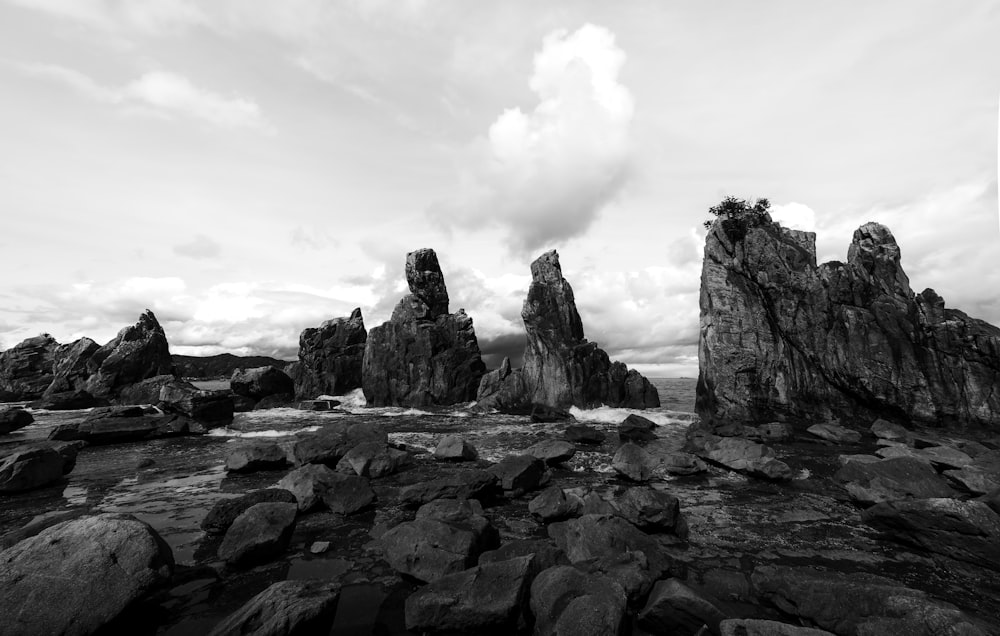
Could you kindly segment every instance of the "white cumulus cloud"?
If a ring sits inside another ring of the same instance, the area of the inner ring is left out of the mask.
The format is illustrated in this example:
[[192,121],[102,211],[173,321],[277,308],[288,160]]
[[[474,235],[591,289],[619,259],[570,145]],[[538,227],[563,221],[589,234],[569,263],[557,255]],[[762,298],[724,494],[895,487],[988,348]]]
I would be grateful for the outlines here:
[[455,196],[432,204],[428,213],[439,222],[472,229],[495,224],[506,230],[508,245],[516,252],[528,252],[584,234],[604,206],[618,194],[629,178],[631,151],[629,132],[635,104],[630,91],[619,82],[618,75],[627,55],[616,45],[613,33],[603,27],[587,24],[572,33],[562,29],[545,36],[541,50],[534,56],[534,69],[529,84],[539,101],[529,113],[517,108],[506,109],[490,127],[486,136],[473,144],[464,160],[467,166]]
[[794,202],[786,204],[772,206],[770,213],[773,220],[790,229],[800,230],[814,232],[816,228],[816,215],[814,211],[806,205]]

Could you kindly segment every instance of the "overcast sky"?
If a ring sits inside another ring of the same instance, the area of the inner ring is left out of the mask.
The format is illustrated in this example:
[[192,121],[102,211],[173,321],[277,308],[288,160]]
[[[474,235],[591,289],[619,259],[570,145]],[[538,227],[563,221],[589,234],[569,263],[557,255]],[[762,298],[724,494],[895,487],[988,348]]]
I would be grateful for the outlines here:
[[872,219],[888,225],[901,245],[903,264],[915,290],[933,286],[950,306],[1000,324],[1000,231],[997,201],[997,133],[1000,74],[1000,4],[994,1],[510,2],[363,0],[0,0],[0,349],[45,330],[64,342],[86,335],[104,343],[148,306],[161,319],[174,353],[205,355],[226,352],[295,358],[299,331],[360,306],[368,328],[383,322],[405,289],[403,266],[408,250],[434,247],[441,262],[454,311],[463,306],[472,317],[484,353],[523,349],[520,309],[530,280],[529,263],[546,249],[557,248],[589,336],[615,357],[653,376],[697,374],[698,291],[706,209],[727,195],[770,198],[779,218],[817,232],[821,260],[844,259],[853,229]]

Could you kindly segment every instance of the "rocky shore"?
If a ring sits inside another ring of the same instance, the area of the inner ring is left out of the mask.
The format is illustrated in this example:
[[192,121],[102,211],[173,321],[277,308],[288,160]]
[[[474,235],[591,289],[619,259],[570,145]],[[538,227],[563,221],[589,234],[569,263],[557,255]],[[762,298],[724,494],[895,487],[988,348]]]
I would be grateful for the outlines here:
[[[710,231],[703,278],[700,380],[648,381],[585,339],[573,294],[553,251],[536,259],[523,311],[527,344],[523,369],[484,369],[470,316],[451,311],[443,274],[431,249],[407,255],[407,294],[388,322],[365,333],[360,311],[302,332],[299,360],[287,372],[272,365],[234,370],[227,390],[207,391],[176,376],[163,331],[150,311],[104,347],[85,339],[64,346],[40,335],[0,355],[0,483],[0,634],[412,634],[971,635],[1000,633],[1000,442],[992,402],[961,403],[953,391],[979,396],[991,365],[994,328],[909,294],[890,233],[873,226],[859,229],[848,265],[816,268],[809,238],[769,223],[731,225],[723,217]],[[797,338],[818,315],[865,326],[862,337],[830,329],[820,343]],[[919,399],[897,394],[870,367],[912,380]],[[868,365],[837,355],[859,337],[871,346],[849,354],[870,357]],[[776,311],[782,284],[809,296]],[[832,289],[850,289],[859,302],[823,301]],[[918,383],[948,367],[950,384]],[[880,338],[909,344],[879,350]],[[805,313],[806,299],[827,313]]]

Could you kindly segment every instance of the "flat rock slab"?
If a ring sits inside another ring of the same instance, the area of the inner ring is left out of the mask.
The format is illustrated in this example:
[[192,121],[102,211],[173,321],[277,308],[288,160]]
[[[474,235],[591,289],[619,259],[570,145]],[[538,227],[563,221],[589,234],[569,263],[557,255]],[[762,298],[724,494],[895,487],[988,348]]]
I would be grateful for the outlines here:
[[244,566],[266,561],[284,552],[288,545],[295,527],[296,504],[268,502],[253,505],[235,519],[227,531],[218,551],[218,557],[230,565]]
[[116,617],[131,604],[168,580],[173,571],[173,559],[169,547],[150,526],[130,515],[118,514],[103,514],[65,522],[52,526],[0,553],[0,614],[3,618],[0,634],[63,634],[69,636],[91,634]]
[[559,440],[543,440],[525,449],[524,453],[542,460],[548,465],[555,465],[563,463],[572,458],[576,452],[576,447],[572,444],[568,442]]
[[807,432],[822,439],[838,444],[856,444],[860,442],[861,438],[861,433],[836,424],[828,423],[821,423],[810,426],[806,430]]
[[261,503],[272,502],[297,504],[296,498],[290,491],[278,488],[269,488],[250,492],[244,495],[218,501],[204,518],[200,527],[209,534],[224,534],[236,518],[252,506]]
[[834,476],[845,488],[853,499],[862,504],[873,504],[896,499],[946,497],[953,495],[954,491],[941,479],[927,461],[910,457],[897,457],[874,462],[848,462]]
[[435,631],[454,631],[460,633],[476,633],[499,630],[509,633],[516,631],[528,595],[533,556],[523,556],[508,560],[488,563],[467,570],[444,576],[413,593],[405,602],[405,619],[407,629],[414,632]]
[[487,500],[493,498],[500,489],[500,479],[490,471],[475,469],[461,471],[442,477],[410,485],[403,487],[400,493],[401,500],[408,505],[421,505],[437,499],[470,499]]
[[274,583],[220,623],[210,632],[210,636],[244,636],[251,634],[258,636],[290,636],[296,634],[325,634],[329,632],[334,621],[341,588],[340,582],[312,580],[306,581],[287,580]]
[[237,472],[252,472],[262,470],[268,470],[280,468],[286,465],[286,452],[278,443],[269,441],[234,442],[227,450],[225,460],[226,471]]

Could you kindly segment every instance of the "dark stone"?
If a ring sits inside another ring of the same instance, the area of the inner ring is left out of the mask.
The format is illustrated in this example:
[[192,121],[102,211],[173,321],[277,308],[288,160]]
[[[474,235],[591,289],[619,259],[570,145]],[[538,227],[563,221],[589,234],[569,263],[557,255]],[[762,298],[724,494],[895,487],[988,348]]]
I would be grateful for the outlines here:
[[18,446],[11,449],[3,449],[0,459],[0,493],[14,493],[36,489],[57,481],[70,471],[75,464],[76,455],[75,448],[71,445],[60,445],[47,443]]
[[496,496],[501,487],[499,478],[493,473],[477,469],[469,469],[438,478],[409,485],[402,488],[400,494],[401,502],[411,505],[421,505],[437,499],[466,499],[489,500]]
[[532,582],[530,590],[530,607],[535,619],[535,635],[540,636],[615,636],[623,633],[627,598],[625,590],[608,576],[590,574],[569,566],[555,566],[541,572]]
[[[72,343],[58,346],[54,352],[52,367],[52,380],[44,393],[43,399],[52,400],[57,395],[72,394],[78,391],[87,395],[91,395],[82,389],[93,370],[89,365],[90,360],[101,347],[97,343],[89,338],[84,337],[77,340]],[[83,406],[75,408],[89,408],[89,406]]]
[[537,404],[564,409],[570,406],[595,407],[604,404],[609,406],[635,408],[659,407],[657,390],[643,377],[620,362],[612,362],[605,351],[585,339],[572,288],[562,275],[558,254],[550,250],[531,263],[532,281],[521,312],[527,335],[527,342],[523,368],[500,377],[504,373],[490,374],[480,386],[477,399],[481,405],[506,410],[522,408],[526,405]]
[[167,581],[173,572],[173,558],[168,546],[151,527],[130,515],[102,514],[64,522],[48,528],[0,553],[0,616],[4,617],[1,629],[7,634],[57,634],[76,635],[91,634],[110,622],[129,606]]
[[271,395],[262,398],[253,405],[253,410],[264,410],[278,408],[291,408],[294,401],[294,395],[291,393],[280,393]]
[[527,492],[538,488],[545,473],[545,463],[538,458],[527,455],[509,455],[486,470],[497,477],[500,486],[504,491]]
[[711,633],[718,634],[720,630],[720,623],[728,617],[711,601],[705,598],[674,577],[656,583],[645,606],[638,617],[638,625],[651,633],[667,633],[682,636],[694,636],[706,625]]
[[160,406],[165,410],[183,414],[201,423],[210,428],[228,425],[233,420],[234,408],[232,394],[227,391],[214,391],[200,390],[190,383],[180,380],[176,380],[162,386],[158,397]]
[[59,346],[58,342],[48,334],[42,334],[38,336],[26,339],[8,350],[0,352],[0,395],[4,396],[5,401],[31,400],[40,397],[53,380],[52,369],[55,353]]
[[572,458],[576,453],[576,449],[574,445],[565,441],[555,440],[543,440],[531,446],[523,451],[523,453],[540,459],[549,465],[557,465],[565,462]]
[[235,519],[226,532],[223,540],[218,549],[218,557],[230,565],[243,566],[263,562],[283,553],[288,546],[295,527],[297,507],[290,503],[266,502],[255,504],[249,507]]
[[522,615],[529,591],[532,557],[524,556],[505,561],[488,563],[439,578],[409,596],[405,603],[406,628],[411,631],[454,631],[462,633],[502,630],[512,634],[523,620]]
[[384,427],[376,424],[360,423],[352,424],[346,421],[332,421],[316,431],[297,433],[289,451],[289,460],[298,465],[313,463],[319,463],[335,465],[353,448],[365,442],[378,442],[385,445],[388,441],[388,436]]
[[669,474],[683,476],[697,474],[706,472],[708,469],[706,464],[696,456],[688,453],[677,452],[667,455],[662,462],[663,469]]
[[680,503],[676,496],[648,487],[637,486],[628,488],[624,493],[614,498],[611,503],[621,517],[642,530],[655,533],[665,532],[674,534],[682,538],[686,538],[688,529],[680,510]]
[[455,527],[437,519],[426,518],[402,523],[388,530],[379,540],[385,560],[398,572],[426,582],[434,581],[446,575],[464,570],[474,565],[478,554],[478,538],[472,530]]
[[328,634],[335,619],[341,588],[340,582],[320,580],[287,580],[274,583],[251,599],[239,609],[221,622],[210,632],[209,636],[243,636],[249,634],[260,636],[305,636],[309,634]]
[[338,463],[337,468],[339,472],[351,472],[356,475],[375,479],[393,474],[410,461],[410,455],[406,452],[387,446],[385,443],[378,441],[360,443],[346,453]]
[[648,419],[631,413],[618,427],[619,435],[619,439],[623,442],[643,443],[655,440],[657,436],[655,435],[656,424]]
[[531,406],[530,417],[531,421],[535,423],[551,423],[573,420],[573,416],[568,411],[558,408],[554,408],[544,404],[535,404]]
[[720,623],[719,632],[720,636],[835,636],[830,632],[823,630],[786,624],[768,620],[754,619],[727,619]]
[[227,445],[225,457],[225,466],[227,471],[236,472],[250,472],[283,468],[286,464],[286,453],[276,442],[257,440],[242,441]]
[[65,441],[82,441],[95,445],[116,444],[189,434],[199,434],[204,432],[204,428],[192,420],[180,415],[145,415],[139,407],[137,415],[96,409],[86,421],[60,425],[50,431],[48,438],[52,440]]
[[307,328],[300,334],[299,343],[298,362],[290,373],[294,381],[296,395],[303,398],[314,398],[321,395],[342,395],[362,386],[362,367],[367,335],[360,308],[355,308],[349,317],[341,317],[326,321],[317,328]]
[[407,279],[411,293],[399,301],[389,321],[370,330],[366,344],[362,372],[362,387],[369,404],[375,406],[389,406],[396,405],[422,407],[433,405],[449,405],[474,400],[485,369],[471,319],[461,309],[455,314],[447,314],[447,294],[444,290],[443,278],[432,250],[418,250],[407,255]]
[[975,623],[952,605],[929,597],[925,592],[911,589],[884,577],[860,573],[849,574],[803,567],[775,566],[757,566],[752,575],[752,583],[758,594],[788,615],[800,617],[837,634],[906,634],[910,636],[964,635],[973,636],[987,636]]
[[711,438],[699,454],[705,460],[751,476],[772,480],[786,480],[791,479],[793,475],[789,466],[774,457],[774,451],[767,446],[736,437]]
[[616,473],[632,481],[641,482],[649,481],[653,472],[655,461],[645,450],[633,443],[626,443],[618,449],[612,459],[612,467]]
[[910,457],[898,457],[872,462],[850,462],[839,469],[833,478],[841,483],[855,501],[864,505],[905,498],[928,498],[953,496],[954,492],[937,474],[928,462]]
[[606,435],[602,432],[590,426],[584,425],[571,425],[564,430],[564,435],[567,440],[574,443],[593,445],[601,444],[606,439]]
[[19,408],[4,408],[0,410],[0,434],[7,434],[24,427],[34,422],[34,418],[29,412]]
[[513,558],[525,556],[534,556],[533,565],[539,572],[555,565],[570,565],[564,553],[550,541],[545,539],[519,539],[506,542],[497,549],[483,552],[479,557],[479,565],[499,561],[505,561]]
[[438,442],[433,454],[435,459],[439,461],[471,461],[478,458],[478,453],[474,447],[462,437],[455,435],[447,435]]
[[656,539],[644,533],[621,517],[595,514],[586,514],[578,518],[547,525],[548,534],[565,553],[570,562],[574,564],[589,560],[615,556],[629,552],[640,551],[644,553],[648,563],[648,570],[655,581],[666,573],[675,571],[678,567]]
[[551,486],[543,491],[529,502],[528,509],[530,513],[545,522],[560,521],[580,514],[583,507],[583,500],[575,495],[567,495],[561,487]]
[[821,423],[810,426],[805,430],[809,433],[827,441],[839,444],[856,444],[860,442],[861,438],[861,433],[833,423]]
[[266,397],[281,394],[289,394],[288,402],[294,398],[293,394],[295,389],[292,379],[283,371],[273,366],[265,366],[248,369],[238,369],[234,371],[230,380],[230,389],[233,393],[259,401]]
[[978,565],[1000,569],[1000,516],[984,503],[976,501],[963,501],[947,498],[935,498],[881,502],[862,512],[863,522],[883,532],[894,540],[931,552]]
[[236,518],[250,507],[259,503],[275,502],[298,504],[295,496],[289,491],[278,488],[268,488],[260,490],[253,491],[241,496],[221,500],[216,503],[201,522],[201,529],[210,534],[224,534]]
[[1000,328],[945,307],[943,299],[930,289],[915,295],[900,264],[900,249],[889,229],[877,223],[867,223],[855,231],[846,263],[836,261],[816,266],[815,234],[786,229],[766,218],[759,225],[734,232],[734,218],[716,222],[707,237],[701,281],[700,368],[695,409],[707,425],[766,422],[774,420],[885,419],[931,425],[995,427],[1000,411],[1000,392],[995,390],[1000,358]]
[[376,496],[367,479],[356,475],[347,475],[335,472],[324,465],[310,464],[291,472],[278,482],[277,487],[285,489],[293,493],[297,499],[299,511],[305,512],[315,507],[321,502],[331,511],[339,514],[348,515],[365,509],[375,501]]

